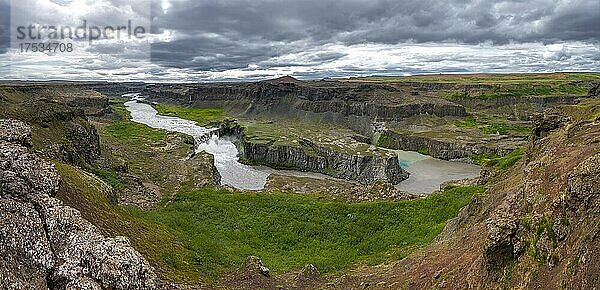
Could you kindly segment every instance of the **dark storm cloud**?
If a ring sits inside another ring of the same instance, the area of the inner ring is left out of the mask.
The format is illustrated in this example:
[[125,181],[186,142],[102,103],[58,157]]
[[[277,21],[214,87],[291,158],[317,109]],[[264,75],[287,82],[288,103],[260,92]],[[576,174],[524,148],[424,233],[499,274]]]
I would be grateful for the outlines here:
[[[463,0],[436,1],[432,0],[146,0],[101,0],[85,3],[80,0],[27,0],[36,3],[26,8],[50,19],[69,19],[74,10],[55,8],[49,12],[38,8],[50,2],[68,5],[77,2],[94,8],[86,10],[83,16],[93,23],[119,25],[132,18],[137,21],[151,19],[150,55],[151,64],[144,66],[126,64],[147,56],[124,43],[116,42],[99,43],[87,49],[93,62],[72,61],[80,73],[107,74],[103,69],[108,68],[120,75],[140,73],[143,77],[169,75],[179,77],[234,78],[238,76],[254,78],[292,72],[301,77],[343,76],[357,74],[381,74],[507,70],[532,71],[577,68],[597,70],[600,53],[600,0],[507,0],[503,1]],[[9,44],[10,0],[0,0],[0,60]],[[108,54],[118,54],[124,61],[111,64]]]
[[8,3],[0,0],[0,54],[6,53],[6,52],[10,46],[10,7]]
[[[489,41],[498,44],[513,42],[538,42],[551,43],[563,41],[579,41],[598,42],[600,38],[600,1],[595,0],[563,1],[536,0],[532,1],[511,0],[505,1],[473,1],[455,0],[451,1],[413,0],[404,1],[382,0],[365,1],[359,0],[307,0],[303,1],[287,0],[278,1],[268,0],[188,1],[173,1],[166,13],[157,13],[157,22],[160,28],[176,32],[179,40],[154,44],[153,49],[153,61],[165,65],[198,69],[225,70],[233,68],[242,68],[254,63],[277,66],[282,64],[268,59],[290,53],[299,52],[329,43],[341,43],[348,45],[367,43],[395,44],[408,41],[417,43],[448,41],[473,44]],[[294,47],[290,49],[290,42],[294,42]],[[326,62],[335,58],[320,60]]]

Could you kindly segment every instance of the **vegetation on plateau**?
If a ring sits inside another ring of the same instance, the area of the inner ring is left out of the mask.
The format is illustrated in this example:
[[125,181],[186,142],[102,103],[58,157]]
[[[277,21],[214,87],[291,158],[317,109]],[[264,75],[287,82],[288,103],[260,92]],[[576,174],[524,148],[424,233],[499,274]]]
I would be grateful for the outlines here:
[[442,83],[473,84],[515,83],[533,83],[556,82],[585,81],[589,81],[600,80],[600,74],[596,73],[525,73],[519,74],[513,73],[511,74],[447,74],[441,75],[437,74],[408,76],[373,77],[363,78],[352,78],[351,81],[382,82],[419,82]]
[[191,108],[167,104],[161,103],[157,103],[152,106],[158,111],[158,114],[166,116],[178,117],[184,119],[191,120],[196,122],[200,125],[206,125],[212,122],[217,122],[222,121],[228,117],[222,108]]
[[482,133],[487,134],[494,134],[507,135],[510,133],[527,133],[531,131],[531,128],[528,126],[519,125],[515,124],[508,124],[503,120],[486,117],[478,117],[470,116],[463,120],[459,120],[454,122],[454,126],[461,128],[478,128]]

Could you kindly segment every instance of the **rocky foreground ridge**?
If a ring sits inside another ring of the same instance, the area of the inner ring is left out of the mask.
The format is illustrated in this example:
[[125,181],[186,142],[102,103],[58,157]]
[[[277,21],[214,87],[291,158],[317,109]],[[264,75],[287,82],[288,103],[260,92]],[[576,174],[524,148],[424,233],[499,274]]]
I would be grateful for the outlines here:
[[24,122],[13,120],[0,120],[0,285],[6,289],[154,289],[156,277],[153,269],[140,253],[129,246],[129,241],[124,237],[109,238],[102,235],[98,229],[82,217],[78,211],[63,204],[54,196],[59,188],[61,180],[53,165],[40,159],[31,152],[31,130]]

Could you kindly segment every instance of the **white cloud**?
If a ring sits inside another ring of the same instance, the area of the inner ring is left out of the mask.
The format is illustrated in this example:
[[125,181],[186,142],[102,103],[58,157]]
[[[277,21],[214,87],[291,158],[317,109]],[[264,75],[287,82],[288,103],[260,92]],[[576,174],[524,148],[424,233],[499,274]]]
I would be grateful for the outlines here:
[[[318,78],[329,76],[401,75],[444,72],[540,72],[563,71],[597,71],[600,66],[600,59],[596,58],[599,54],[598,46],[581,42],[568,42],[563,44],[547,45],[539,43],[510,44],[498,46],[489,44],[473,45],[450,43],[408,43],[392,45],[368,44],[346,46],[342,44],[329,44],[303,52],[280,56],[268,60],[269,65],[253,64],[244,68],[221,71],[197,71],[187,68],[177,68],[163,67],[144,59],[122,58],[104,54],[94,55],[92,63],[74,55],[38,55],[33,57],[14,54],[11,58],[12,66],[0,68],[6,78],[31,79],[130,80],[163,81],[208,81],[231,80],[251,80],[288,75],[294,75],[304,78]],[[341,55],[324,61],[311,63],[311,60],[320,56],[337,54]],[[10,54],[0,56],[0,61],[3,63]]]

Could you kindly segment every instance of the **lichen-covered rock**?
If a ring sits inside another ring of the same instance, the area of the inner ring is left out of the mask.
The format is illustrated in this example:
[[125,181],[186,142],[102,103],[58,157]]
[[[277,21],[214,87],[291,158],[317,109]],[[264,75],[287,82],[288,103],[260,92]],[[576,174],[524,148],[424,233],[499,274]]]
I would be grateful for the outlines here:
[[12,200],[3,198],[0,198],[0,284],[2,289],[43,289],[47,288],[47,283],[46,278],[50,271],[55,266],[55,261],[50,246],[50,244],[46,237],[43,223],[40,216],[32,204]]
[[27,148],[20,146],[16,146],[11,143],[4,141],[0,141],[0,182],[0,195],[10,195],[14,197],[21,197],[33,191],[38,194],[47,195],[53,195],[58,190],[59,182],[58,174],[54,169],[52,165],[39,159],[33,154],[27,152]]
[[30,127],[26,124],[20,121],[9,119],[11,120],[0,120],[0,140],[20,144],[24,146],[31,146],[31,132]]
[[566,116],[560,114],[548,113],[544,112],[546,113],[542,113],[534,115],[533,118],[535,126],[534,129],[534,136],[539,138],[544,137],[550,132],[560,128],[567,124],[570,120],[570,118]]
[[597,198],[600,196],[600,152],[588,158],[579,164],[571,173],[568,178],[566,203],[568,208],[575,211],[581,210],[596,209],[600,208],[600,199]]
[[66,281],[71,281],[83,276],[89,275],[106,288],[125,289],[147,289],[155,283],[152,269],[140,254],[130,247],[127,239],[123,237],[111,238],[104,238],[96,228],[80,216],[77,210],[61,205],[56,205],[43,210],[46,218],[47,232],[56,256],[62,262],[53,273],[53,280],[58,284],[62,284]]
[[86,277],[81,277],[77,279],[70,281],[65,288],[67,289],[65,290],[102,290],[102,288],[100,285],[90,278]]
[[514,259],[519,253],[520,249],[515,245],[518,243],[517,232],[519,228],[519,212],[517,206],[516,196],[512,195],[505,199],[501,205],[496,210],[486,221],[487,235],[484,256],[488,272],[492,273],[506,265],[510,261]]
[[0,120],[0,171],[0,285],[9,289],[45,289],[49,287],[53,289],[154,289],[156,277],[152,268],[139,253],[132,248],[125,237],[109,238],[105,237],[76,210],[64,205],[53,197],[58,189],[60,177],[52,165],[40,159],[23,146],[30,137],[29,127],[22,122],[11,120]]

